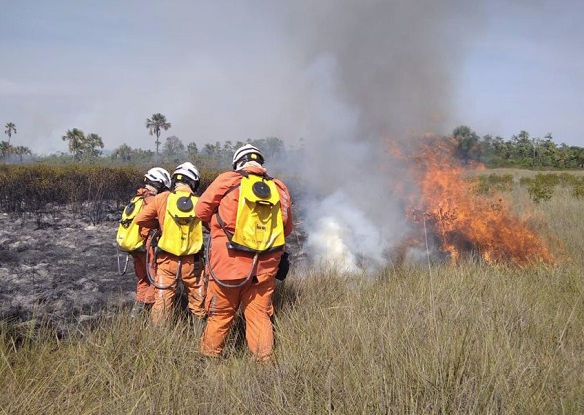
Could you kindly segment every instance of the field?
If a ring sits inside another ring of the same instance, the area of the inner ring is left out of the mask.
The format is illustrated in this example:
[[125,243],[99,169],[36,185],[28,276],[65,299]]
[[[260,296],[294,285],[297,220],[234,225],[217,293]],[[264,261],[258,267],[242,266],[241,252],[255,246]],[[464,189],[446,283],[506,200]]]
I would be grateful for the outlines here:
[[[286,281],[278,284],[276,296],[276,356],[273,365],[255,364],[246,352],[241,319],[236,322],[224,359],[208,360],[197,353],[202,326],[179,315],[173,323],[163,327],[151,327],[146,320],[131,320],[126,313],[114,312],[116,304],[126,304],[131,286],[126,278],[125,291],[108,291],[111,298],[86,281],[103,299],[101,305],[110,311],[88,325],[79,324],[64,337],[49,326],[39,332],[33,325],[2,326],[0,346],[0,381],[4,388],[0,398],[0,413],[13,414],[158,414],[162,413],[251,414],[354,414],[410,414],[506,413],[527,414],[584,413],[584,236],[583,229],[584,199],[573,192],[575,188],[556,182],[552,196],[534,202],[534,192],[522,179],[535,173],[511,170],[482,173],[513,177],[504,193],[518,215],[528,216],[532,227],[543,236],[557,260],[555,264],[518,267],[472,260],[450,263],[389,266],[372,275],[340,273],[331,269],[294,266]],[[112,219],[98,226],[104,242],[115,233],[116,222]],[[70,227],[66,234],[88,230],[80,224]]]

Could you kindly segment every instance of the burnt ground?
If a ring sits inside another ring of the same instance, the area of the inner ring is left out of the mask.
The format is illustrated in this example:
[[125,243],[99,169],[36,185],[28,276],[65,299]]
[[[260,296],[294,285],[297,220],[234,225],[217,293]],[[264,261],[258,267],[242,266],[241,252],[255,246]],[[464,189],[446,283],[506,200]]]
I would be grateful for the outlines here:
[[117,252],[115,242],[118,214],[114,211],[107,213],[101,223],[94,225],[79,215],[63,207],[50,214],[0,214],[0,279],[2,286],[0,292],[0,319],[15,323],[32,320],[52,323],[59,326],[95,318],[104,313],[110,313],[132,304],[135,294],[135,279],[132,268],[124,277],[119,275],[117,269]]
[[[91,224],[94,215],[86,215],[65,207],[53,208],[50,212],[26,213],[20,215],[0,213],[0,321],[7,321],[11,324],[34,321],[36,325],[48,324],[60,330],[73,325],[89,323],[104,315],[109,315],[129,309],[135,298],[135,279],[131,259],[126,274],[122,276],[118,273],[117,254],[115,240],[121,209],[111,206],[100,211],[99,223]],[[293,250],[293,257],[298,255],[299,236],[292,234],[288,242],[289,249]]]

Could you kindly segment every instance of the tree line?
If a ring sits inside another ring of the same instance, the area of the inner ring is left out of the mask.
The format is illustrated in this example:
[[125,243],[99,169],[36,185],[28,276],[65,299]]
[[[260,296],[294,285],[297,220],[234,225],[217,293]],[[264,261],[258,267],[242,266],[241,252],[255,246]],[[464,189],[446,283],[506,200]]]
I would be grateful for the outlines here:
[[[95,162],[98,158],[102,161],[108,159],[113,162],[141,164],[165,161],[171,163],[179,162],[187,158],[198,163],[203,167],[223,168],[229,166],[233,152],[242,145],[249,143],[261,149],[270,160],[283,155],[286,149],[283,141],[276,137],[269,137],[262,139],[253,139],[207,143],[201,149],[194,141],[186,144],[174,134],[161,141],[161,133],[170,129],[172,125],[162,113],[155,113],[145,120],[145,126],[151,136],[155,137],[155,151],[133,148],[124,143],[117,147],[107,156],[103,155],[103,139],[96,133],[86,134],[76,127],[66,131],[61,140],[68,142],[68,150],[73,161],[82,161]],[[461,125],[455,128],[450,136],[443,138],[454,140],[457,157],[465,163],[480,162],[489,167],[511,167],[541,169],[548,168],[565,169],[584,168],[584,148],[563,144],[557,145],[553,140],[552,134],[548,133],[544,138],[533,137],[526,131],[521,131],[507,140],[499,136],[486,135],[481,137],[468,126]],[[16,155],[21,163],[26,156],[33,157],[32,151],[26,146],[13,146],[10,142],[13,135],[17,133],[15,124],[9,121],[4,128],[9,140],[0,142],[0,154],[5,164],[10,155]],[[40,161],[49,161],[56,158],[62,161],[68,157],[63,154],[36,159]]]
[[131,147],[125,143],[116,148],[110,156],[111,159],[126,162],[142,163],[143,162],[151,162],[155,160],[174,163],[180,162],[187,159],[202,167],[225,168],[231,166],[232,157],[236,149],[246,144],[251,144],[261,149],[269,160],[273,160],[283,156],[286,150],[284,142],[280,139],[276,137],[269,137],[261,139],[248,139],[244,141],[239,140],[234,142],[229,139],[223,142],[207,143],[201,148],[194,142],[188,143],[186,146],[179,137],[174,136],[170,136],[162,143],[162,147],[160,152],[156,154],[151,151]]
[[[96,158],[102,155],[102,150],[104,147],[103,140],[98,134],[92,133],[86,135],[83,131],[77,128],[69,129],[62,137],[62,140],[68,142],[68,148],[75,161],[80,161],[83,159],[89,159]],[[29,147],[23,146],[15,146],[10,143],[13,134],[18,133],[14,123],[10,122],[5,125],[5,133],[8,137],[8,141],[0,141],[0,154],[5,164],[10,155],[15,155],[19,157],[19,161],[22,163],[25,156],[33,156],[33,152]]]
[[473,161],[482,163],[489,167],[510,167],[540,169],[548,168],[565,169],[584,168],[584,148],[576,146],[569,146],[565,144],[557,145],[554,141],[551,133],[546,134],[543,138],[533,137],[526,131],[521,131],[507,140],[497,136],[486,135],[481,137],[468,126],[459,126],[453,130],[452,136],[456,146],[456,154],[465,164]]

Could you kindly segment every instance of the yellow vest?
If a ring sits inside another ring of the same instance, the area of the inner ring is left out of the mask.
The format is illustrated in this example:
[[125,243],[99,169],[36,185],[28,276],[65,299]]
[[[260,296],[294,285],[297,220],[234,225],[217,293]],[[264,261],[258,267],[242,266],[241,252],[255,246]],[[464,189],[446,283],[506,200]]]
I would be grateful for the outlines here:
[[193,194],[184,191],[170,192],[167,200],[166,213],[163,225],[163,232],[158,242],[158,247],[171,254],[178,256],[183,256],[196,254],[201,250],[203,243],[202,223],[195,215],[195,206],[198,200]]

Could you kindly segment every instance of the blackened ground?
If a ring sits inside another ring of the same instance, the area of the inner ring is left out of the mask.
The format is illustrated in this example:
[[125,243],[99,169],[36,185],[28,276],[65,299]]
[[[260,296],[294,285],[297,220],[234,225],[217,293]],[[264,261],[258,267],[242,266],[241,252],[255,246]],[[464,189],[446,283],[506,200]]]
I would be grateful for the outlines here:
[[[37,325],[46,323],[61,330],[72,325],[94,321],[100,316],[113,314],[129,308],[134,301],[136,283],[131,260],[126,274],[122,276],[118,273],[117,255],[115,240],[121,208],[111,207],[104,208],[100,216],[100,223],[91,225],[91,216],[63,207],[54,208],[49,212],[28,213],[19,215],[0,213],[0,320],[16,324],[34,320]],[[299,246],[302,239],[296,231],[288,239],[288,249],[292,251],[292,259],[302,256]]]
[[113,311],[132,303],[134,297],[135,283],[132,272],[120,277],[117,271],[115,237],[117,228],[116,213],[112,212],[101,224],[91,225],[81,215],[63,208],[49,214],[30,214],[16,215],[0,214],[0,281],[2,285],[0,292],[0,319],[15,323],[32,320],[48,322],[59,326],[88,319],[94,319],[99,315]]

